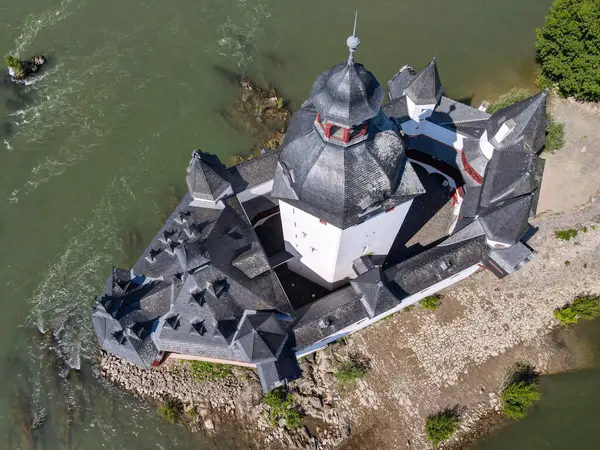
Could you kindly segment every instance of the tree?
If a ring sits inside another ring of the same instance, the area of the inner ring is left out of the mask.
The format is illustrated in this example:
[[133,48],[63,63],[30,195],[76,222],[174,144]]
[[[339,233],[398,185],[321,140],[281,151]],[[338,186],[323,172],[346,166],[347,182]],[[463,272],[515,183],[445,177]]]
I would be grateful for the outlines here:
[[541,64],[542,70],[540,81],[541,86],[554,88],[560,95],[577,97],[582,100],[596,101],[600,100],[600,0],[555,0],[543,28],[537,30],[536,50]]

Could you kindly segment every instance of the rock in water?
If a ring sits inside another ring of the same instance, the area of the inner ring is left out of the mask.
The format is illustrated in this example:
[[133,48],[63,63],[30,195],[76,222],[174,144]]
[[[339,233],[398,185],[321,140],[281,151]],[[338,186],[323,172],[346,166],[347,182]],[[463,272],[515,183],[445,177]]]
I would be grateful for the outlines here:
[[21,60],[12,55],[5,55],[5,61],[9,69],[9,73],[13,81],[17,82],[21,82],[39,72],[40,68],[47,63],[47,58],[43,55],[35,56],[27,60]]

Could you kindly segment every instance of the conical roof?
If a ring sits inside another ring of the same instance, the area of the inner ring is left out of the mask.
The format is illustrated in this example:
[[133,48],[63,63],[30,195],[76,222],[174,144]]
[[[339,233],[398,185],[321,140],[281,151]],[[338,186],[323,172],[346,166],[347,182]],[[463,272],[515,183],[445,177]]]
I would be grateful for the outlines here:
[[405,93],[414,103],[418,105],[437,104],[440,100],[443,94],[444,90],[440,80],[435,59],[433,59],[426,67],[416,74],[410,83],[405,89]]
[[[547,92],[543,91],[529,98],[511,105],[494,113],[488,120],[487,133],[488,138],[495,148],[500,149],[508,147],[523,139],[527,150],[536,153],[540,151],[545,143],[546,111],[546,106]],[[502,128],[506,124],[505,129],[498,135]]]
[[246,314],[243,318],[238,331],[234,339],[235,342],[251,363],[273,360],[278,358],[287,340],[288,335],[281,325],[279,321],[273,313],[263,313],[262,312]]
[[221,198],[231,186],[220,169],[209,160],[208,155],[196,150],[193,152],[191,161],[187,170],[186,180],[190,194],[193,198],[197,199],[215,201]]
[[328,121],[347,128],[359,125],[377,115],[380,109],[384,96],[384,91],[372,73],[366,70],[363,65],[352,62],[347,62],[336,65],[328,71],[319,75],[314,84],[309,97],[324,121]]

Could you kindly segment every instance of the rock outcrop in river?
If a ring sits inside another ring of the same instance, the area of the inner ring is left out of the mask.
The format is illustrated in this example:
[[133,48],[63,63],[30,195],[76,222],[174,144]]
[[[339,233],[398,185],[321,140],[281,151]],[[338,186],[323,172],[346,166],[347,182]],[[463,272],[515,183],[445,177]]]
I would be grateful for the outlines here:
[[5,55],[5,61],[9,71],[12,80],[16,82],[22,82],[26,79],[39,72],[42,66],[47,63],[47,58],[43,55],[35,56],[27,60],[22,60],[12,55]]
[[277,149],[283,141],[291,113],[287,108],[284,99],[273,89],[263,89],[259,87],[246,77],[241,83],[240,99],[230,107],[222,113],[223,118],[236,129],[242,132],[248,133],[256,137],[257,144],[248,155],[240,155],[232,157],[232,164],[238,164],[258,156],[261,152]]

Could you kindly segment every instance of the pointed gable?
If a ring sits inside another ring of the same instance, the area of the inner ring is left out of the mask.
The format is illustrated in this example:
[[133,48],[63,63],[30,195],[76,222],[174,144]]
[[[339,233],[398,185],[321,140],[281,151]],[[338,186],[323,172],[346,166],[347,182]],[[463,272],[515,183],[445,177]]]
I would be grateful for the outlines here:
[[223,171],[210,160],[209,155],[207,155],[197,150],[193,152],[191,161],[187,170],[186,180],[190,194],[195,199],[214,201],[219,200],[231,190],[231,185],[225,178]]
[[360,300],[369,316],[372,318],[398,305],[400,302],[387,286],[385,282],[385,276],[383,271],[379,266],[361,275],[355,279],[350,281],[352,287],[357,294],[361,296]]
[[277,318],[274,313],[252,312],[247,311],[244,315],[233,341],[242,351],[251,363],[266,361],[275,361],[279,356],[287,340],[288,335]]
[[546,113],[546,106],[547,92],[543,91],[529,98],[511,105],[496,112],[489,118],[487,129],[487,133],[488,139],[496,149],[506,148],[522,140],[527,151],[537,153],[541,150],[545,143]]
[[418,105],[437,104],[440,100],[444,92],[444,89],[440,80],[435,59],[433,59],[426,67],[416,74],[410,83],[406,88],[404,92],[414,103]]

